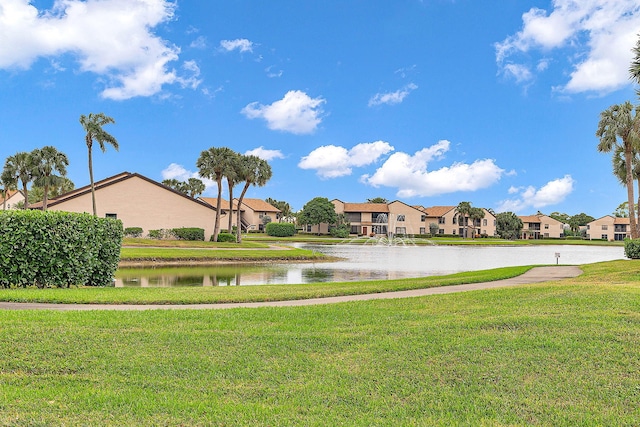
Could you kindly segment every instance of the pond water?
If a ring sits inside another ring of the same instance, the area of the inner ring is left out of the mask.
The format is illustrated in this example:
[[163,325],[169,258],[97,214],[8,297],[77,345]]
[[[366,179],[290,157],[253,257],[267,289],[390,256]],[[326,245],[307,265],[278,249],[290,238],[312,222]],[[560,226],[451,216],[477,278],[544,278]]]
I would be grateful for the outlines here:
[[116,286],[155,287],[186,286],[224,286],[282,284],[298,284],[333,281],[352,281],[405,278],[448,274],[510,266],[541,264],[556,264],[577,265],[625,258],[623,247],[558,245],[503,247],[497,246],[400,246],[295,244],[294,246],[345,259],[340,261],[327,263],[293,263],[245,264],[199,267],[129,268],[116,271]]

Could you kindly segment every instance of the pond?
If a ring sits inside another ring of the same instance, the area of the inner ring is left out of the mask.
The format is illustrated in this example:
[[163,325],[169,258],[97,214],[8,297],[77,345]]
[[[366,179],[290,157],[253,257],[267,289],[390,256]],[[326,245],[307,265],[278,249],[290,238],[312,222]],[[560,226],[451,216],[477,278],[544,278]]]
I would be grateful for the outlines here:
[[510,266],[542,264],[556,264],[577,265],[611,260],[624,259],[624,248],[620,246],[595,246],[555,245],[506,247],[496,246],[400,246],[295,244],[294,246],[345,259],[340,261],[327,263],[293,263],[243,264],[201,267],[119,268],[115,276],[117,287],[226,286],[277,284],[299,284],[336,281],[380,280],[440,275]]

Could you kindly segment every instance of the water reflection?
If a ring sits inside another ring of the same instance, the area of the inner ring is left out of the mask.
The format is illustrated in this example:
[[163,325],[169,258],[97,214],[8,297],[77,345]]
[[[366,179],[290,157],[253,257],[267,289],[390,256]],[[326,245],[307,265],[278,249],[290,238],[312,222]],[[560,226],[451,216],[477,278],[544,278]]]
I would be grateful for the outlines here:
[[343,258],[344,261],[324,263],[260,264],[243,264],[203,267],[121,268],[116,273],[116,287],[233,286],[275,284],[292,284],[347,281],[383,280],[445,274],[509,266],[556,263],[555,253],[560,253],[560,264],[577,265],[625,258],[623,247],[558,245],[550,246],[497,247],[464,246],[390,246],[328,245],[295,244],[295,246]]

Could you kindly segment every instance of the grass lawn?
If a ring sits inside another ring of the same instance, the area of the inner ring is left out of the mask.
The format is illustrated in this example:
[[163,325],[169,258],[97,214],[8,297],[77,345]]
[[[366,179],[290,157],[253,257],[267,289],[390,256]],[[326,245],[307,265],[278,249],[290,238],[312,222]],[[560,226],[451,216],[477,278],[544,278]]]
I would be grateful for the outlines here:
[[545,284],[397,300],[382,300],[321,306],[204,311],[92,312],[2,311],[0,317],[0,425],[119,425],[332,426],[411,425],[610,426],[639,425],[640,413],[640,261],[617,261],[584,266],[584,276]]

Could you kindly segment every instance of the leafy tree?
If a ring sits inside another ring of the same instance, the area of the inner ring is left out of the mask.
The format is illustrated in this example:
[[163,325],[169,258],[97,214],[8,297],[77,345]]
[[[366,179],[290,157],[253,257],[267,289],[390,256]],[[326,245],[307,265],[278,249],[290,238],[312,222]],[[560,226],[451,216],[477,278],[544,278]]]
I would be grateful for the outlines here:
[[[637,149],[639,144],[639,136],[638,131],[640,110],[636,107],[635,109],[628,100],[624,104],[614,105],[600,114],[600,120],[596,134],[599,139],[599,143],[597,147],[598,151],[607,153],[613,151],[618,147],[623,150],[625,162],[625,177],[629,207],[631,212],[635,212],[633,181],[633,170],[632,161],[634,149]],[[637,223],[635,215],[630,215],[631,236],[632,240],[638,237]]]
[[265,160],[253,155],[241,155],[239,161],[238,174],[242,183],[243,180],[245,184],[241,192],[240,198],[238,199],[236,241],[240,244],[242,240],[241,233],[241,214],[240,207],[246,193],[250,185],[262,187],[272,178],[272,171],[270,165]]
[[95,140],[98,144],[103,154],[106,150],[106,144],[111,145],[117,152],[119,149],[119,144],[115,137],[104,130],[103,127],[108,124],[115,124],[115,120],[103,113],[96,113],[98,114],[89,113],[89,116],[81,115],[79,120],[85,132],[85,140],[88,151],[88,161],[90,180],[92,199],[93,214],[97,217],[97,212],[95,196],[95,189],[93,173],[92,158],[92,147]]
[[188,196],[192,198],[196,198],[204,192],[205,188],[205,184],[200,179],[194,178],[189,178],[187,182],[180,181],[172,178],[173,179],[166,179],[162,181],[162,184]]
[[629,216],[628,206],[628,202],[624,202],[620,204],[612,214],[614,217],[621,218],[628,218]]
[[439,228],[440,230],[439,224],[433,222],[429,224],[429,232],[431,235],[435,235],[439,233]]
[[505,212],[496,214],[496,230],[499,236],[504,239],[514,240],[518,238],[521,234],[524,226],[521,219],[513,212]]
[[[47,210],[48,197],[50,186],[57,184],[61,177],[66,176],[66,168],[69,163],[67,156],[52,146],[46,146],[40,149],[36,149],[31,152],[32,161],[34,169],[33,170],[34,184],[43,189],[43,211]],[[55,171],[60,175],[54,175]]]
[[24,209],[28,209],[29,205],[27,185],[33,180],[33,163],[30,153],[24,152],[19,152],[14,155],[7,157],[2,175],[9,181],[17,183],[21,182],[25,199],[24,202]]
[[366,203],[378,203],[387,204],[389,203],[387,199],[382,197],[373,197],[375,198],[371,198],[367,199]]
[[559,221],[563,223],[568,223],[570,216],[567,214],[565,213],[553,212],[548,216]]
[[229,167],[229,165],[236,155],[234,151],[227,147],[212,147],[202,152],[196,163],[201,177],[211,179],[215,181],[218,189],[216,209],[214,229],[212,240],[217,241],[220,228],[220,217],[222,194],[222,181]]
[[316,197],[304,205],[302,209],[298,214],[298,221],[300,224],[313,225],[320,225],[321,223],[334,224],[337,222],[337,215],[335,211],[335,206],[326,198],[320,197]]
[[[57,179],[50,185],[48,193],[51,198],[54,198],[71,191],[75,188],[74,184],[71,180],[66,177],[57,177]],[[38,202],[43,200],[44,196],[44,188],[34,183],[34,184],[29,191],[29,200],[32,202]]]

